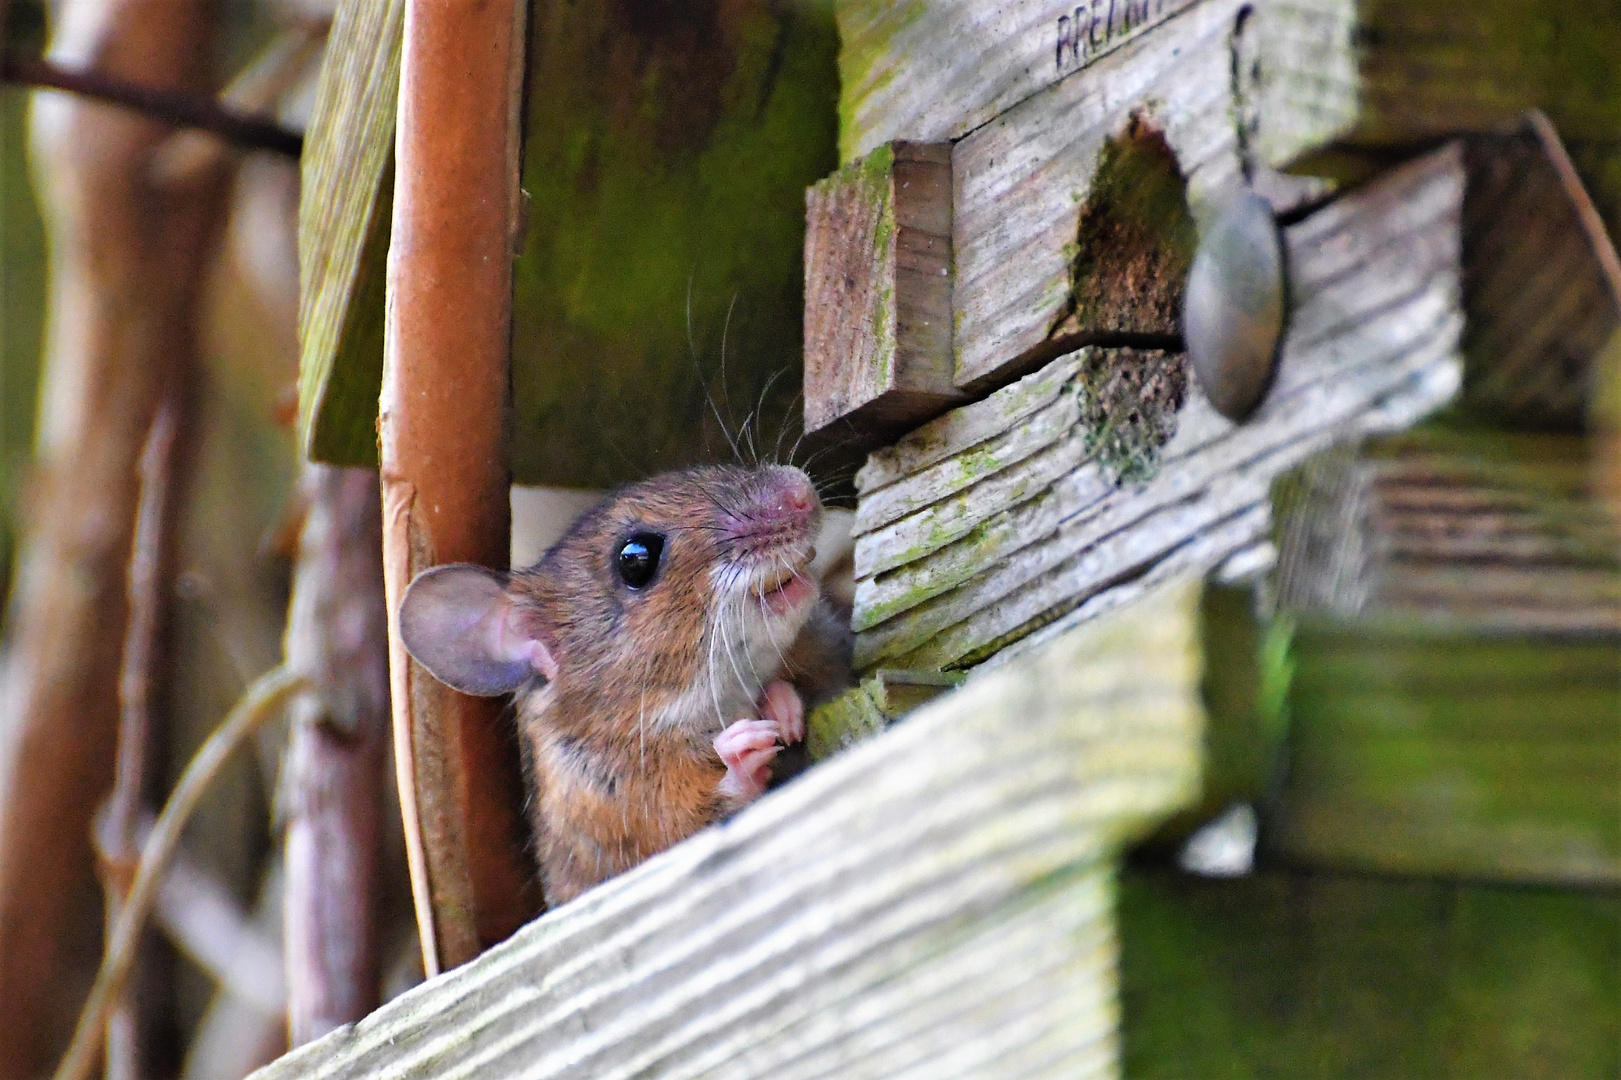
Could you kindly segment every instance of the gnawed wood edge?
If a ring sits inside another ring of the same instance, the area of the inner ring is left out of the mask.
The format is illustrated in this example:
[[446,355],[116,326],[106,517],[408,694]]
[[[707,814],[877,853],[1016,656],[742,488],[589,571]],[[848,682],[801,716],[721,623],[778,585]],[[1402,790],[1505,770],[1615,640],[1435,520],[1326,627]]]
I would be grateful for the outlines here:
[[981,675],[751,806],[738,815],[538,920],[484,955],[256,1074],[258,1079],[363,1077],[826,1077],[1105,1077],[1118,1075],[1110,860],[1122,844],[1195,794],[1203,717],[1199,701],[1198,582],[1186,581],[1159,590],[1127,610],[1081,628],[1005,669]]
[[392,202],[395,118],[398,101],[405,0],[340,0],[334,15],[303,156],[299,217],[300,300],[299,323],[300,359],[298,429],[301,451],[311,459],[340,465],[377,466],[375,422],[382,369],[384,287]]
[[[1208,566],[1265,537],[1267,486],[1274,475],[1339,438],[1405,426],[1453,397],[1459,381],[1459,212],[1464,180],[1459,148],[1451,145],[1337,201],[1286,230],[1294,306],[1275,385],[1256,416],[1241,426],[1223,419],[1193,387],[1152,480],[1120,487],[1085,451],[1085,433],[1041,418],[1058,418],[1075,362],[1064,358],[991,397],[946,415],[874,458],[859,480],[863,496],[856,529],[856,666],[936,667],[971,663],[1072,608],[1094,612],[1089,599],[1149,574],[1160,560]],[[1052,426],[1051,442],[1032,453],[1024,443]]]

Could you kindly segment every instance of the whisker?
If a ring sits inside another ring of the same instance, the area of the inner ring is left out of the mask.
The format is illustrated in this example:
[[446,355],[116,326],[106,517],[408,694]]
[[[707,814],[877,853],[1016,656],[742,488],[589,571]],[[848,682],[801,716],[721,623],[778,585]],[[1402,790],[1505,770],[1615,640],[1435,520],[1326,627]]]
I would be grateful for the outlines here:
[[[779,433],[775,444],[773,464],[783,464],[782,449],[783,440],[789,429],[796,411],[802,411],[803,392],[802,390],[789,401],[788,409],[779,428]],[[800,433],[795,440],[794,447],[790,451],[787,461],[792,462],[793,451],[798,447],[804,436],[803,418],[801,414]]]
[[[715,398],[704,376],[693,334],[692,301],[693,275],[689,273],[686,296],[686,332],[691,360],[706,402],[723,436],[738,462],[743,464],[743,458],[738,445],[721,413]],[[725,374],[725,334],[723,330],[721,353],[721,376],[724,392]],[[729,327],[730,313],[729,309],[726,323]],[[734,293],[733,304],[737,300]]]
[[[728,416],[732,415],[729,384],[726,370],[730,324],[740,292],[734,291],[725,316],[720,347],[720,373],[721,392],[725,399],[726,411]],[[728,436],[733,443],[735,453],[739,441]],[[739,463],[748,464],[738,452]],[[739,437],[744,433],[740,428]]]

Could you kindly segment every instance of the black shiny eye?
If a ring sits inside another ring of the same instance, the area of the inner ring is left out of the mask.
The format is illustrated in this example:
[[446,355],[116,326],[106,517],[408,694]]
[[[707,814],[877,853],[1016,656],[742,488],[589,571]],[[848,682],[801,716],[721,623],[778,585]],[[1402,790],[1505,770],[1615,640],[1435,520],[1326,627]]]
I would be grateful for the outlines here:
[[661,535],[654,533],[637,533],[622,543],[618,550],[615,561],[617,573],[626,585],[632,589],[641,589],[651,582],[657,572],[665,541]]

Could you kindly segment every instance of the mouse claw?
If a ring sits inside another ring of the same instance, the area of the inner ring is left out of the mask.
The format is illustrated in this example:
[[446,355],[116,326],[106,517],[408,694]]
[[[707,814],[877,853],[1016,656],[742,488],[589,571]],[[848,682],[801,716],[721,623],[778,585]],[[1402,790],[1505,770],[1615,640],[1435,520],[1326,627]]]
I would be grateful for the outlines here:
[[774,680],[765,687],[758,705],[761,718],[777,722],[785,745],[792,745],[803,741],[805,737],[805,711],[802,699],[794,687],[783,680]]
[[751,801],[764,791],[770,779],[770,766],[779,749],[777,743],[782,733],[776,720],[751,718],[736,721],[725,729],[714,741],[714,747],[728,771],[717,786],[720,793],[739,806]]

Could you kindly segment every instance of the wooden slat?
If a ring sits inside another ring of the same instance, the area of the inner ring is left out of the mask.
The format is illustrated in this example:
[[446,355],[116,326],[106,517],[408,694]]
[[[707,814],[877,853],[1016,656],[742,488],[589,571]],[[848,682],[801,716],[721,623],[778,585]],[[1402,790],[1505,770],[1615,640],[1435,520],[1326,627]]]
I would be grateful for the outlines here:
[[[858,480],[862,504],[855,527],[857,666],[940,667],[970,662],[1074,608],[1078,619],[1132,596],[1135,580],[1181,565],[1208,567],[1264,536],[1270,478],[1331,442],[1365,428],[1400,427],[1448,400],[1457,387],[1459,313],[1458,218],[1463,182],[1460,150],[1450,146],[1306,218],[1285,231],[1295,307],[1274,387],[1254,418],[1238,426],[1219,416],[1192,386],[1147,477],[1122,484],[1118,464],[1102,460],[1092,442],[1107,415],[1076,423],[1097,396],[1097,373],[1146,361],[1125,352],[1084,352],[1055,362],[1026,380],[935,421],[872,459]],[[1037,451],[1025,445],[1030,438],[1047,439]]]
[[312,459],[343,465],[377,465],[376,422],[383,358],[383,296],[393,184],[394,128],[398,97],[404,0],[340,0],[334,15],[303,156],[299,217],[300,315],[299,438],[303,452]]
[[[1316,113],[1341,136],[1362,143],[1403,143],[1463,131],[1491,132],[1510,122],[1525,108],[1541,107],[1551,112],[1567,136],[1610,139],[1621,108],[1621,98],[1597,92],[1574,73],[1596,78],[1613,69],[1621,39],[1621,22],[1611,10],[1579,2],[1538,3],[1533,0],[1505,0],[1469,5],[1400,4],[1381,0],[1269,0],[1257,6],[1263,32],[1262,56],[1274,58],[1263,75],[1268,102],[1292,102],[1292,108]],[[1262,138],[1277,138],[1280,132],[1267,133],[1266,107],[1262,108]]]
[[526,927],[505,944],[257,1074],[258,1080],[358,1077],[760,1077],[1117,1077],[1110,858],[1123,841],[1193,794],[1202,717],[1198,703],[1197,584],[1183,583],[1078,631],[1008,669],[980,677],[752,805],[726,825],[697,836]]
[[836,7],[841,38],[841,160],[850,161],[895,138],[934,141],[960,138],[1043,88],[1090,65],[1190,6],[1196,0],[1090,0],[1056,5],[1039,0],[987,4],[980,0],[933,0],[924,4],[899,4],[876,0],[839,0]]
[[1596,393],[1596,365],[1621,326],[1621,262],[1596,210],[1549,121],[1534,113],[1516,135],[1477,138],[1469,145],[1470,183],[1465,206],[1464,249],[1467,311],[1465,399],[1483,410],[1519,423],[1578,429],[1586,422]]
[[1295,862],[1389,872],[1610,885],[1621,883],[1621,759],[1621,529],[1585,482],[1586,447],[1578,436],[1517,436],[1453,423],[1341,447],[1308,461],[1276,484],[1278,564],[1271,592],[1295,629],[1289,653],[1287,780],[1267,831],[1278,851]]
[[1480,430],[1428,441],[1424,434],[1348,447],[1312,460],[1280,483],[1278,601],[1284,608],[1348,619],[1371,617],[1403,619],[1455,631],[1520,634],[1549,633],[1621,634],[1621,527],[1585,485],[1571,486],[1568,475],[1585,462],[1585,446],[1578,436],[1544,437],[1508,461],[1514,443]]
[[[1478,635],[1456,628],[1423,628],[1387,617],[1364,616],[1352,622],[1312,619],[1297,630],[1291,650],[1299,674],[1289,692],[1288,780],[1267,830],[1275,850],[1294,862],[1402,873],[1616,886],[1621,879],[1621,738],[1615,719],[1621,696],[1621,636],[1600,640],[1521,634],[1491,640],[1492,669],[1473,679],[1435,677],[1482,647]],[[1389,662],[1386,657],[1415,652],[1429,659],[1424,666]]]
[[1163,24],[1004,113],[956,143],[953,153],[955,196],[953,228],[956,382],[977,393],[1006,383],[1055,355],[1051,338],[1070,312],[1072,266],[1082,218],[1105,142],[1123,135],[1136,115],[1163,134],[1187,182],[1187,198],[1196,218],[1207,200],[1236,182],[1241,165],[1232,117],[1232,36],[1242,4],[1234,0],[1200,0]]
[[807,193],[807,225],[805,241],[805,350],[804,411],[806,432],[823,432],[870,447],[889,442],[963,400],[952,381],[950,242],[951,202],[950,145],[898,142],[886,145],[813,186]]
[[1127,1001],[1122,1034],[1126,1073],[1135,1080],[1241,1077],[1343,1078],[1364,1077],[1511,1080],[1540,1077],[1600,1080],[1621,1074],[1621,980],[1616,977],[1621,944],[1621,896],[1616,890],[1532,888],[1289,868],[1268,869],[1226,882],[1192,879],[1169,866],[1135,865],[1123,871],[1121,885],[1122,990]]

